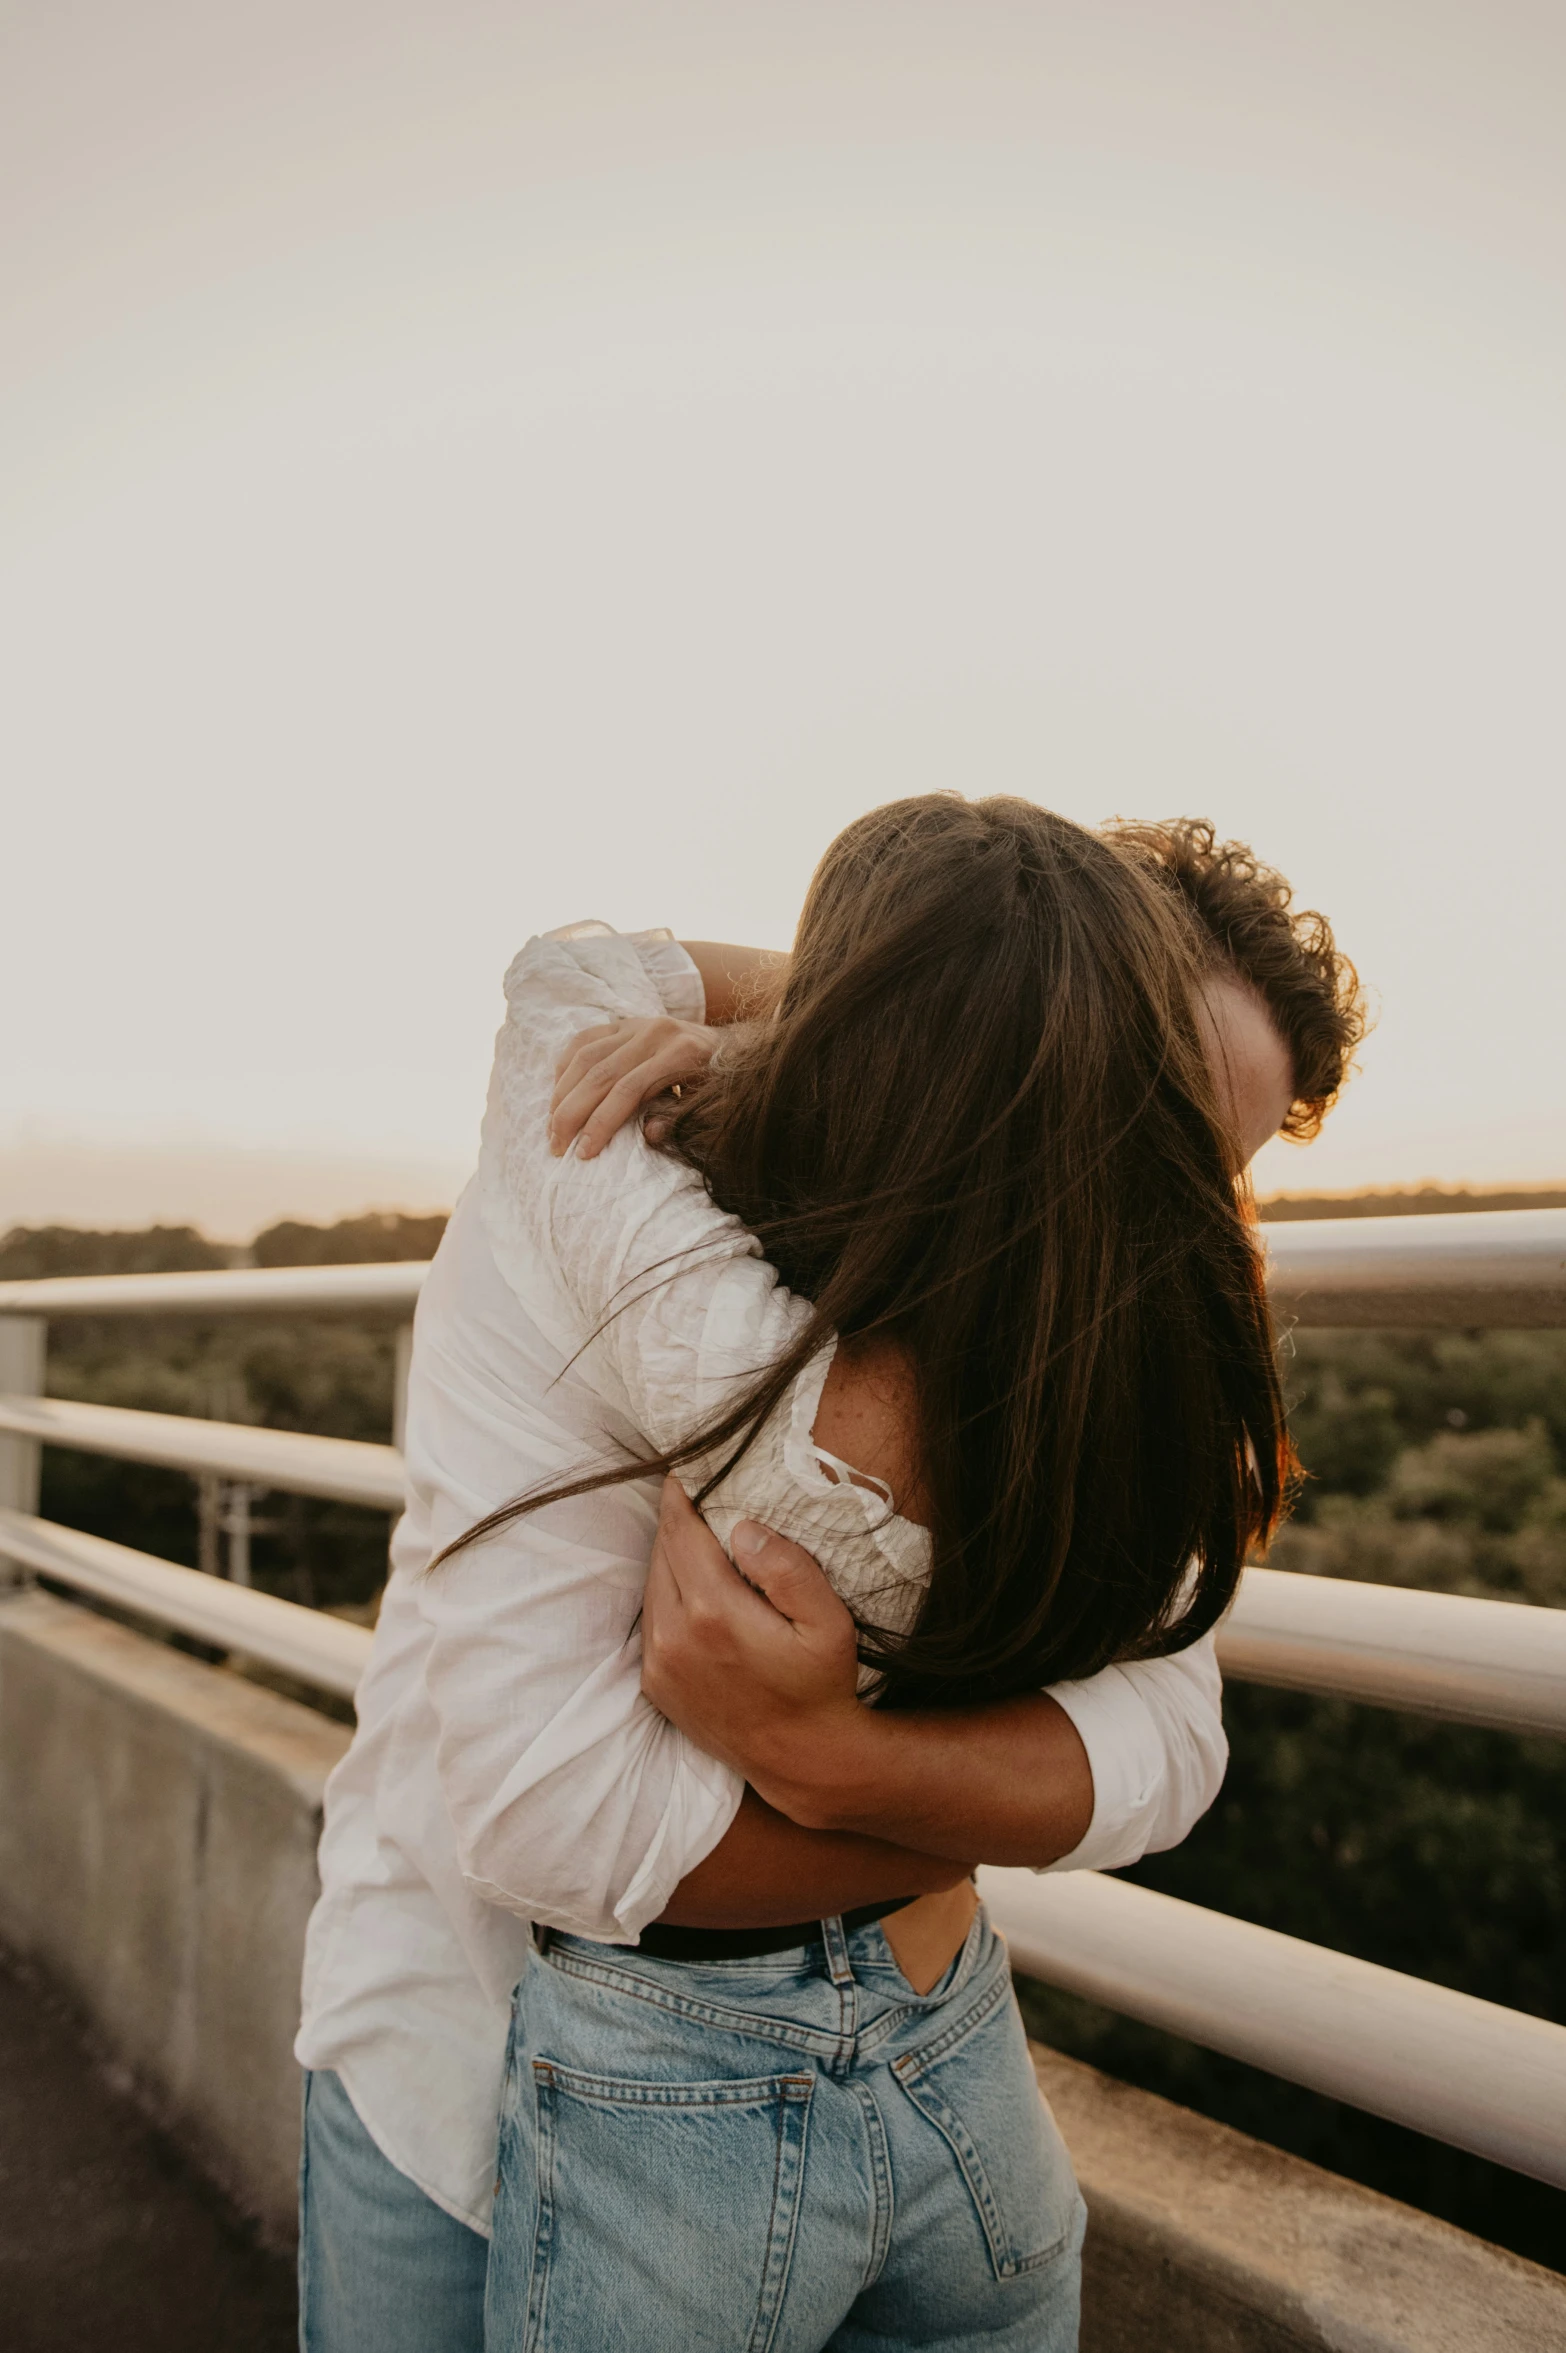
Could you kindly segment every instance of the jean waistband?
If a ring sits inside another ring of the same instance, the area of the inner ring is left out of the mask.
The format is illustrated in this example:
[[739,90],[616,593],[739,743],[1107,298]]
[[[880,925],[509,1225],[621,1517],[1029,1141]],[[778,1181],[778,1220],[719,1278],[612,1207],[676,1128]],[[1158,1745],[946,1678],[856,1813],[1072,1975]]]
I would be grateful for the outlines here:
[[[755,1957],[789,1950],[823,1940],[823,1922],[819,1919],[764,1928],[708,1929],[652,1922],[642,1930],[637,1950],[649,1956],[668,1960],[698,1962]],[[848,1933],[893,1915],[917,1899],[910,1897],[859,1907],[840,1915],[842,1929]]]

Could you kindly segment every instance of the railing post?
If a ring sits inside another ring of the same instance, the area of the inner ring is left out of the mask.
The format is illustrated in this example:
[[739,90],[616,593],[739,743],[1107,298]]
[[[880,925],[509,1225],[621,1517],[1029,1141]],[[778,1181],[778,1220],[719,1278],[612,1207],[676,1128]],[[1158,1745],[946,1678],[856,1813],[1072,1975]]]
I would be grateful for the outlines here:
[[252,1585],[251,1542],[255,1527],[252,1511],[253,1498],[258,1491],[245,1481],[234,1481],[228,1485],[228,1507],[224,1520],[229,1539],[227,1578],[236,1585],[247,1588]]
[[[0,1394],[29,1397],[43,1394],[47,1327],[43,1317],[0,1314]],[[0,1507],[32,1515],[38,1511],[41,1448],[35,1439],[8,1435],[0,1436]],[[24,1573],[20,1564],[0,1555],[0,1586],[17,1583]]]
[[198,1524],[198,1568],[202,1573],[215,1577],[222,1575],[220,1544],[223,1504],[222,1481],[216,1473],[203,1471],[195,1475]]
[[393,1445],[399,1454],[405,1453],[407,1398],[413,1339],[413,1324],[409,1322],[398,1326],[395,1340],[393,1412]]

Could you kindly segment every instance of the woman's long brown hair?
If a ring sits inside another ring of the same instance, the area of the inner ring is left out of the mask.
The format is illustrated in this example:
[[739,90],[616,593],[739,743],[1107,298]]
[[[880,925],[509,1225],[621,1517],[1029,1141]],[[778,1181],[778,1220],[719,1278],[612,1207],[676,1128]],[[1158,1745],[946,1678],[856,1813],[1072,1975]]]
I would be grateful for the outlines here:
[[923,1611],[907,1636],[863,1635],[889,1699],[906,1704],[998,1696],[1183,1648],[1210,1628],[1231,1599],[1246,1556],[1278,1520],[1291,1465],[1259,1258],[1234,1177],[1193,1008],[1212,949],[1137,843],[1117,844],[1023,800],[931,794],[873,810],[833,842],[813,880],[778,1003],[678,1109],[664,1147],[701,1171],[715,1201],[749,1226],[788,1287],[813,1303],[811,1323],[737,1404],[666,1453],[530,1493],[472,1531],[596,1487],[721,1457],[696,1499],[718,1485],[828,1334],[895,1339],[911,1364],[935,1566]]

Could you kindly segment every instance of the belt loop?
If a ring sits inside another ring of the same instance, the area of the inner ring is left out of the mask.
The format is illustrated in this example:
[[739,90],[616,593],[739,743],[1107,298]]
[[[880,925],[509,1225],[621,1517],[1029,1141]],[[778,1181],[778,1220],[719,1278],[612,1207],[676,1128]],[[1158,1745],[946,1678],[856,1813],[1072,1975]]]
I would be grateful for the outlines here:
[[847,1937],[842,1917],[838,1915],[823,1919],[820,1923],[829,1975],[832,1983],[840,1988],[855,1981],[849,1956]]

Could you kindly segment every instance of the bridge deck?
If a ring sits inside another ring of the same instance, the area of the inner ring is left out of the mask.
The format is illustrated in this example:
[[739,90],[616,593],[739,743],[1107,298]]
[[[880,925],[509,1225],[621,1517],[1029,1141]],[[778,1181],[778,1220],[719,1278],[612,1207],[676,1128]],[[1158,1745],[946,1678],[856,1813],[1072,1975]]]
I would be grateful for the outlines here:
[[0,2300],[7,2353],[65,2353],[71,2347],[114,2346],[117,2353],[290,2353],[297,2340],[292,2264],[256,2245],[242,2224],[92,2060],[51,1993],[0,1955]]

